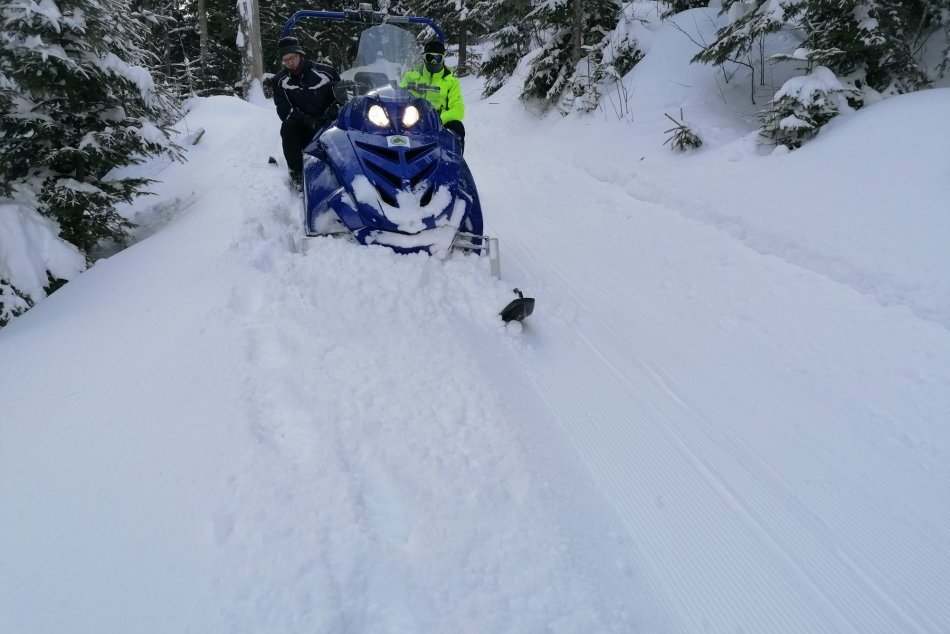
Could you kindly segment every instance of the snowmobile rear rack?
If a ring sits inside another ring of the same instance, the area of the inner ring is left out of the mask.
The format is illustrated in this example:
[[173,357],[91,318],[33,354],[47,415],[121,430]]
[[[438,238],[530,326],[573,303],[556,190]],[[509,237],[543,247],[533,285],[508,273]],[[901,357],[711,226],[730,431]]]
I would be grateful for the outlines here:
[[452,245],[452,249],[457,249],[463,251],[480,251],[484,250],[489,259],[491,275],[497,279],[500,279],[500,252],[498,239],[491,237],[472,234],[459,231]]

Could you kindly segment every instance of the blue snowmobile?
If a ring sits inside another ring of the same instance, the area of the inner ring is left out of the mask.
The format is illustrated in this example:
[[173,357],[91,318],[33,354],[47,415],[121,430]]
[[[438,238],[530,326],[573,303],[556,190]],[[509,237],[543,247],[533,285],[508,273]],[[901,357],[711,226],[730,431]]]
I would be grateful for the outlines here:
[[[304,151],[303,191],[306,232],[308,236],[343,236],[365,245],[380,244],[400,253],[426,252],[442,259],[456,251],[474,253],[488,258],[492,275],[500,277],[498,240],[484,235],[481,207],[473,177],[462,156],[460,138],[441,125],[440,116],[429,103],[398,86],[403,73],[419,61],[420,52],[415,35],[397,25],[419,25],[428,28],[444,44],[444,34],[434,21],[425,17],[387,15],[360,4],[360,9],[337,12],[303,10],[294,14],[283,27],[283,35],[290,35],[295,23],[304,18],[352,22],[368,26],[362,31],[353,67],[342,72],[335,96],[342,105],[337,119],[319,131]],[[517,297],[500,314],[505,321],[523,320],[533,312],[534,298],[524,298],[516,288]]]

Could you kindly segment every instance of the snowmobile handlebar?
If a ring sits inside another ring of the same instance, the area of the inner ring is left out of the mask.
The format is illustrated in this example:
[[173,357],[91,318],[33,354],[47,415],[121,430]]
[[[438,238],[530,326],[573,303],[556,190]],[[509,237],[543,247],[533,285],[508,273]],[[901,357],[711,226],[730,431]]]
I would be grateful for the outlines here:
[[298,21],[304,18],[314,18],[322,20],[329,20],[355,22],[367,24],[419,24],[427,26],[435,32],[440,42],[445,43],[445,35],[435,21],[429,18],[414,16],[397,16],[370,10],[361,9],[359,10],[344,10],[339,12],[331,11],[301,10],[293,14],[283,27],[282,35],[287,36],[291,34],[291,30]]

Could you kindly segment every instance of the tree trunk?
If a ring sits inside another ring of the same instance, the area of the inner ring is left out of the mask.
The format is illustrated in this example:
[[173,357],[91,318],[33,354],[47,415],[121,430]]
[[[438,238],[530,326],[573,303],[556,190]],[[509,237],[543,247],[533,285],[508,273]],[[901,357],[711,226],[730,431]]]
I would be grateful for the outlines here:
[[251,79],[260,82],[263,77],[263,59],[261,36],[259,3],[258,0],[249,0],[249,5],[251,9],[250,29]]
[[583,55],[584,14],[584,9],[583,0],[573,0],[572,38],[572,62],[577,63]]
[[241,84],[241,88],[245,98],[249,96],[255,82],[261,82],[263,75],[262,47],[260,33],[259,5],[257,0],[236,0],[241,18],[240,25],[240,42],[243,49],[242,53],[244,62],[244,74]]
[[165,76],[171,81],[174,77],[174,70],[172,64],[172,47],[169,30],[170,30],[170,26],[167,22],[162,24],[161,23],[162,33],[162,38],[164,46],[162,64],[163,62]]
[[206,0],[198,0],[197,5],[200,51],[200,65],[202,69],[208,68],[209,60],[209,52],[208,19]]
[[459,41],[459,57],[457,73],[460,76],[465,76],[468,74],[467,63],[467,22],[462,19],[459,23],[458,43]]

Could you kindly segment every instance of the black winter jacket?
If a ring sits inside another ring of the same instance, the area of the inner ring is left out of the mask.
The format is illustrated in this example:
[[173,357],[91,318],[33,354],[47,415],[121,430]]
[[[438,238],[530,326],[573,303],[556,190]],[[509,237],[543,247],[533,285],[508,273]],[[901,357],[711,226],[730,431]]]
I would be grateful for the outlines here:
[[301,74],[294,76],[285,68],[276,74],[273,79],[274,101],[279,118],[283,121],[292,116],[301,116],[312,125],[336,116],[337,109],[332,90],[340,80],[338,72],[330,66],[303,59],[300,66]]

